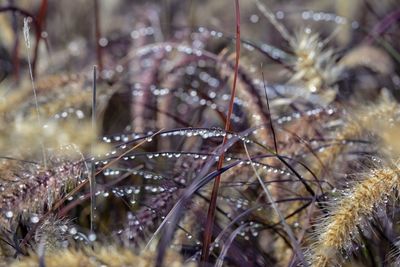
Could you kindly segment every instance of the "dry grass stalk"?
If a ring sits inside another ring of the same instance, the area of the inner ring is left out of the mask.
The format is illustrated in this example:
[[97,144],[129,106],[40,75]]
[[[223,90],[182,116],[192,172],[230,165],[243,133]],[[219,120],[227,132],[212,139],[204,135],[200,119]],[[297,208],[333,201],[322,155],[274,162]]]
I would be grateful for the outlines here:
[[334,205],[335,207],[327,218],[318,227],[318,239],[311,251],[310,261],[312,266],[319,267],[323,267],[334,266],[340,263],[341,251],[349,250],[352,241],[356,239],[358,230],[357,227],[365,227],[364,223],[374,216],[375,209],[386,204],[388,198],[391,198],[395,192],[399,187],[399,169],[383,168],[381,169],[372,170],[365,180],[355,184],[351,192],[340,199]]

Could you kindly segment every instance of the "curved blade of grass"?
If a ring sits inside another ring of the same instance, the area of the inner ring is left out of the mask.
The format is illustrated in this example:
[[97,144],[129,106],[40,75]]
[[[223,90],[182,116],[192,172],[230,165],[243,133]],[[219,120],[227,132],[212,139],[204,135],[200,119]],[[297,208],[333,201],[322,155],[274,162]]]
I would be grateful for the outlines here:
[[[180,219],[181,215],[185,208],[185,204],[191,199],[194,193],[216,177],[221,174],[233,167],[239,164],[242,161],[237,161],[232,163],[213,172],[209,173],[210,170],[215,163],[214,160],[208,160],[192,183],[192,184],[188,186],[181,197],[174,206],[157,229],[146,245],[145,249],[147,249],[152,242],[165,226],[163,237],[162,235],[158,248],[157,262],[156,266],[161,266],[164,256],[166,250],[173,235],[175,226]],[[221,155],[226,150],[233,145],[239,140],[238,136],[233,138],[226,142],[226,144],[218,148],[216,155]],[[253,129],[250,129],[242,133],[242,135],[246,135],[250,133]]]
[[245,223],[240,226],[232,232],[227,241],[223,244],[221,253],[220,254],[215,265],[217,267],[222,267],[224,259],[228,251],[230,246],[236,237],[247,225],[247,223]]
[[258,173],[257,169],[256,169],[248,151],[247,147],[245,143],[243,143],[248,159],[255,174],[267,197],[269,202],[270,202],[272,207],[275,211],[280,219],[280,221],[289,237],[292,246],[294,250],[294,251],[299,259],[304,265],[302,266],[307,266],[304,256],[296,239],[292,230],[288,224],[286,222],[284,217],[282,213],[279,209],[275,201],[274,200],[272,195],[268,188],[264,183],[262,179]]

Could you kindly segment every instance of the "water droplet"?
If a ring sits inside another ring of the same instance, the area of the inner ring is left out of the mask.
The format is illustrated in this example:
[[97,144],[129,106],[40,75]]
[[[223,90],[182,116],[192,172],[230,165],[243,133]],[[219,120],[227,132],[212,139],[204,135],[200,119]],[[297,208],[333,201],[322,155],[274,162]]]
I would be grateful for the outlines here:
[[35,224],[39,222],[39,217],[37,215],[33,215],[30,219],[31,223]]
[[96,234],[95,233],[91,233],[88,235],[88,239],[90,242],[94,242],[97,238]]
[[255,14],[252,14],[250,17],[250,22],[253,23],[257,23],[259,20],[259,16]]
[[109,41],[105,38],[100,38],[99,40],[99,44],[102,48],[103,47],[107,46],[108,42]]
[[280,11],[276,12],[276,15],[277,19],[283,19],[284,17],[284,12]]
[[73,227],[69,229],[69,233],[72,235],[78,234],[77,233],[77,229],[74,227]]

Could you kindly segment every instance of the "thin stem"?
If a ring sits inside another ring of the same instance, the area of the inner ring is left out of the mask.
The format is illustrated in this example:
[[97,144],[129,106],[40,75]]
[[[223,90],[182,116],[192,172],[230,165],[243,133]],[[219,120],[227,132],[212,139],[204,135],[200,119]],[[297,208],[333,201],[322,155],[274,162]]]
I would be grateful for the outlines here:
[[[218,175],[215,179],[211,196],[203,239],[203,245],[202,249],[201,262],[203,265],[208,262],[209,254],[209,247],[211,242],[216,206],[217,197],[221,178],[221,175]],[[233,112],[234,101],[236,92],[238,72],[239,70],[240,44],[240,13],[239,0],[235,0],[236,29],[236,52],[234,74],[233,86],[230,101],[228,112],[225,123],[225,131],[230,131],[230,122],[231,116]],[[222,167],[224,159],[224,153],[222,153],[219,159],[217,168],[219,171]],[[226,144],[227,140],[227,135],[225,135],[222,143],[222,147]]]
[[[32,88],[34,97],[37,116],[38,123],[38,127],[42,128],[43,130],[43,126],[41,120],[37,96],[35,85],[33,72],[31,63],[30,52],[29,50],[31,46],[30,42],[29,23],[30,22],[28,18],[24,18],[24,24],[23,31],[24,35],[27,54],[29,71],[31,83]],[[40,140],[41,144],[44,168],[47,169],[47,166],[46,153],[44,145],[43,140]]]
[[[93,161],[91,162],[90,181],[90,188],[91,206],[90,227],[91,231],[94,231],[95,226],[94,226],[96,207],[96,188],[95,169],[95,165]],[[97,67],[93,65],[93,71],[92,102],[92,129],[95,133],[97,128],[96,125],[96,96],[97,86],[96,82],[97,78]],[[91,148],[92,156],[94,153],[94,145],[93,143]],[[95,138],[94,141],[92,142],[95,142]]]
[[94,0],[95,29],[96,49],[97,62],[99,69],[100,73],[102,72],[103,68],[103,63],[102,48],[100,44],[101,35],[100,18],[100,9],[99,0]]

